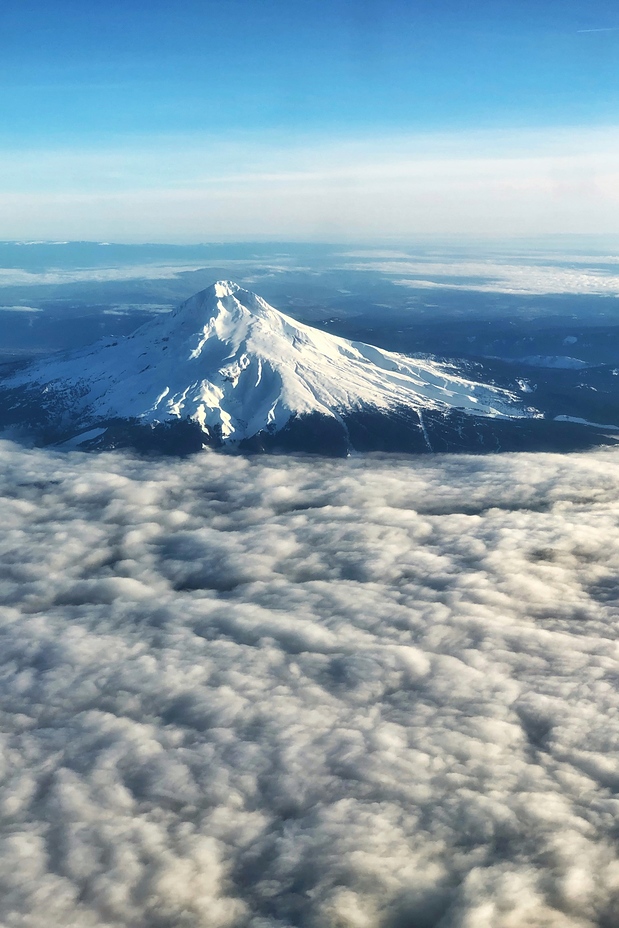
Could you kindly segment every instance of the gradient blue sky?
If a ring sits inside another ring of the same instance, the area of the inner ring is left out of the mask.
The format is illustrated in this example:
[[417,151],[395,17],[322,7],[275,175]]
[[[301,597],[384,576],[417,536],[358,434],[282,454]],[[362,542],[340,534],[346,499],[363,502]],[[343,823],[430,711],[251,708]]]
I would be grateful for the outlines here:
[[[604,203],[615,196],[619,79],[619,7],[611,2],[504,0],[383,1],[180,0],[176,4],[111,0],[99,6],[79,0],[22,0],[0,8],[0,237],[64,237],[181,240],[252,236],[345,238],[455,232],[521,234],[538,231],[570,231],[619,231]],[[545,217],[524,218],[522,203],[545,203]],[[469,215],[477,192],[481,216]]]

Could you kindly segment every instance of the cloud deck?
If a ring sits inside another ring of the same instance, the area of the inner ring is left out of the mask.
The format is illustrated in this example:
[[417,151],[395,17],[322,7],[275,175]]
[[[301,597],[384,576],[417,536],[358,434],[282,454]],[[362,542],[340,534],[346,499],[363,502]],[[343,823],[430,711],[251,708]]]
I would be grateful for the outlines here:
[[619,908],[619,649],[617,644],[619,533],[618,455],[609,451],[574,456],[516,455],[419,460],[369,457],[336,462],[279,458],[249,459],[208,454],[173,465],[117,455],[90,456],[27,451],[7,442],[1,445],[3,557],[0,687],[2,712],[0,921],[10,927],[233,928],[404,928],[587,928],[616,925]]

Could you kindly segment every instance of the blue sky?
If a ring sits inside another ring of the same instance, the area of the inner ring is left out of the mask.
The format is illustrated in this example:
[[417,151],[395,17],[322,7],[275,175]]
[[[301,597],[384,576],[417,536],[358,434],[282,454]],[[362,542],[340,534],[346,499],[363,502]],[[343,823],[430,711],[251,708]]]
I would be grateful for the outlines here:
[[[64,196],[65,210],[57,234],[135,238],[144,234],[132,218],[135,203],[102,216],[96,197],[126,196],[150,189],[152,212],[161,214],[161,238],[228,236],[257,234],[263,201],[238,205],[248,198],[248,177],[287,175],[286,207],[274,191],[277,220],[264,234],[295,235],[293,177],[322,167],[339,211],[350,209],[342,199],[345,169],[393,172],[393,152],[399,150],[398,165],[442,158],[446,150],[453,163],[459,147],[476,163],[509,142],[520,159],[545,157],[557,134],[570,133],[566,151],[600,157],[599,132],[612,130],[619,110],[619,8],[610,2],[498,0],[416,2],[360,0],[317,2],[309,0],[178,0],[177,4],[110,0],[98,6],[81,0],[21,1],[0,8],[0,180],[1,238],[51,234],[54,212]],[[203,195],[216,183],[230,188],[228,228],[190,214],[180,200]],[[346,232],[346,223],[315,215],[310,228],[297,224],[299,237]],[[433,231],[417,203],[409,232]],[[366,223],[368,236],[384,229],[388,215]],[[590,216],[581,231],[605,231],[609,218],[601,217],[598,229]],[[506,233],[527,231],[510,223],[508,209],[502,219]],[[582,169],[583,183],[592,177],[590,164]],[[408,231],[395,222],[394,235]],[[355,211],[349,226],[359,228]]]

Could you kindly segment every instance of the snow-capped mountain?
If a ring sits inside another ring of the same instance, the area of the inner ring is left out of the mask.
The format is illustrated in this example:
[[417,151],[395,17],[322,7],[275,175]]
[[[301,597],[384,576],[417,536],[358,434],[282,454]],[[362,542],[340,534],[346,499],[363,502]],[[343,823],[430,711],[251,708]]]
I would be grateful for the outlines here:
[[40,361],[12,375],[4,384],[4,395],[13,411],[12,422],[24,425],[29,414],[51,432],[93,440],[124,421],[151,427],[181,423],[192,425],[204,444],[227,444],[268,437],[310,423],[315,432],[317,422],[355,447],[350,434],[350,424],[368,434],[367,417],[373,417],[371,431],[376,432],[377,422],[396,419],[418,438],[413,444],[432,450],[432,439],[426,421],[456,413],[469,417],[499,420],[530,418],[533,414],[516,395],[495,386],[472,382],[448,365],[425,359],[420,360],[327,334],[282,314],[256,295],[229,281],[220,281],[186,301],[176,311],[147,323],[125,339],[104,339],[87,348]]

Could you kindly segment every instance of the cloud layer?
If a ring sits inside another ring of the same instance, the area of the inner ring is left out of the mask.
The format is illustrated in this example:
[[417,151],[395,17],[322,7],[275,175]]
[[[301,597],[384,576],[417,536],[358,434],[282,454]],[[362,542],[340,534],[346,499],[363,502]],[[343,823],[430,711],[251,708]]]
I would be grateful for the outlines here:
[[358,262],[352,268],[361,271],[368,270],[383,274],[398,285],[418,289],[447,289],[468,291],[531,295],[556,294],[583,294],[615,297],[619,295],[619,274],[613,273],[617,260],[613,255],[609,258],[579,257],[576,261],[568,254],[558,262],[545,264],[529,260],[516,263],[512,260],[500,262],[495,259],[477,260],[460,260],[449,257],[434,261],[394,254],[387,260],[381,260],[381,252],[377,252],[377,260]]
[[619,650],[617,639],[619,543],[619,475],[615,451],[572,456],[517,455],[423,459],[355,458],[345,461],[204,455],[179,463],[25,450],[6,442],[0,446],[2,494],[1,752],[0,921],[10,927],[225,928],[411,928],[588,928],[619,925]]

